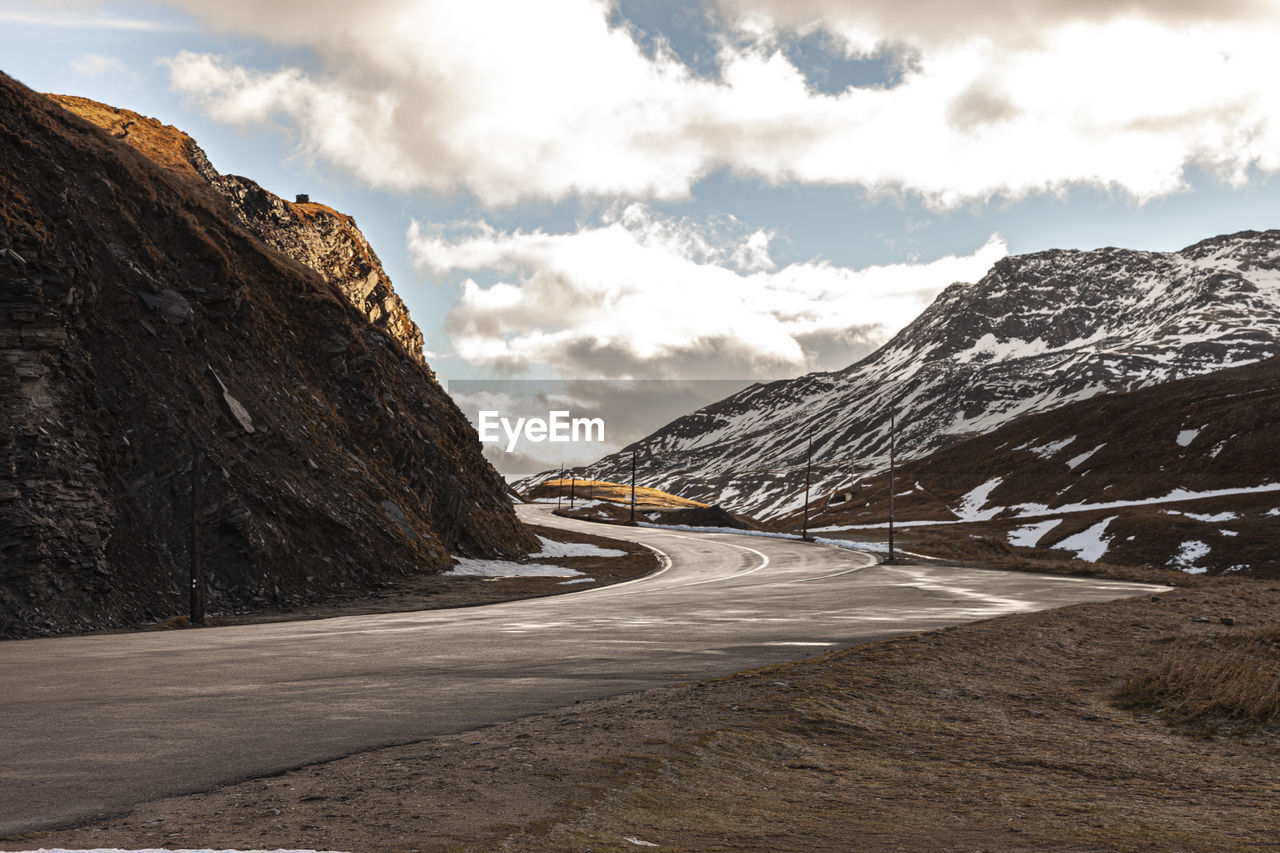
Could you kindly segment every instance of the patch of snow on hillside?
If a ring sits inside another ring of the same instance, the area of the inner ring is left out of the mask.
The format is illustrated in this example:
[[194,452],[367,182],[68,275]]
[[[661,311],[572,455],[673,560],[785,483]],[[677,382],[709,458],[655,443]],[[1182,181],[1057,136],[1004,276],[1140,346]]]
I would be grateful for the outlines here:
[[1191,540],[1182,543],[1179,552],[1171,561],[1171,566],[1189,574],[1204,574],[1208,569],[1194,565],[1198,560],[1208,554],[1212,548],[1206,543],[1195,540]]
[[625,556],[626,552],[621,550],[604,548],[588,543],[570,543],[558,542],[539,535],[542,546],[540,551],[529,555],[535,558],[575,557],[587,556],[604,557],[618,557]]
[[[1179,502],[1228,496],[1280,491],[1280,482],[1257,486],[1210,490],[1195,492],[1184,489],[1174,489],[1164,496],[1144,499],[1122,500],[1100,503],[1074,503],[1052,508],[1045,504],[1029,503],[1014,505],[1014,518],[1032,518],[1050,515],[1068,514]],[[970,520],[966,518],[940,520],[921,520],[897,522],[898,527],[960,524]],[[833,532],[863,529],[875,529],[887,527],[887,523],[833,525],[820,528],[827,532]],[[1280,507],[1267,512],[1271,516],[1280,516]]]
[[993,333],[989,332],[980,337],[969,349],[954,354],[954,361],[967,365],[976,358],[981,362],[988,361],[1002,361],[1040,355],[1052,349],[1045,341],[1039,338],[1032,341],[1027,341],[1018,339],[998,340]]
[[1234,537],[1239,535],[1237,531],[1226,529],[1219,529],[1219,534],[1225,537]]
[[888,547],[886,542],[859,541],[815,536],[813,540],[815,543],[852,550],[887,553]]
[[1014,546],[1021,547],[1034,547],[1047,532],[1061,523],[1061,519],[1052,519],[1024,526],[1010,531],[1007,536],[1009,543]]
[[1086,452],[1079,455],[1067,461],[1067,465],[1069,469],[1074,470],[1090,458],[1107,444],[1103,443]]
[[1029,447],[1028,451],[1043,459],[1049,459],[1076,440],[1074,435],[1057,442],[1050,442],[1040,445]]
[[1174,515],[1179,515],[1203,522],[1223,522],[1236,520],[1240,518],[1240,514],[1230,511],[1226,511],[1214,514],[1186,512],[1175,510],[1164,510],[1165,514]]
[[1187,447],[1194,441],[1203,428],[1198,428],[1193,430],[1184,430],[1180,431],[1175,442],[1182,447]]
[[583,577],[584,573],[575,570],[549,564],[529,563],[521,563],[499,560],[488,560],[459,557],[455,557],[456,565],[442,575],[452,577],[483,577],[490,578],[523,577]]
[[988,501],[990,495],[1003,481],[1003,476],[996,476],[972,490],[963,497],[959,509],[953,511],[959,519],[966,521],[980,521],[989,520],[1005,508],[1000,505],[986,510],[982,509]]
[[1080,532],[1064,539],[1051,547],[1055,549],[1074,551],[1077,558],[1092,562],[1096,562],[1104,556],[1110,543],[1110,538],[1104,538],[1103,534],[1108,526],[1117,516],[1112,516]]

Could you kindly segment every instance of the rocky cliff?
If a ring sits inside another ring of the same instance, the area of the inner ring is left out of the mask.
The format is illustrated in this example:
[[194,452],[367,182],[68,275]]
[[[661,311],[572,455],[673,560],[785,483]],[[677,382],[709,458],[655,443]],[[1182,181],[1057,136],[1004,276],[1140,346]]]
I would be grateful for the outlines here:
[[[399,573],[441,570],[450,564],[449,552],[488,555],[524,553],[536,544],[512,512],[502,480],[483,459],[475,434],[410,344],[391,336],[399,326],[351,306],[341,275],[323,274],[274,248],[211,180],[169,149],[146,153],[0,74],[0,595],[0,636],[11,637],[124,625],[183,612],[193,554],[205,563],[211,612],[319,600],[376,585]],[[374,257],[352,249],[349,268],[381,273]],[[367,248],[350,224],[334,213],[335,228]],[[285,204],[291,218],[307,212]]]
[[423,338],[375,254],[352,218],[320,203],[291,203],[269,192],[248,178],[218,173],[194,139],[182,131],[137,113],[74,96],[49,95],[57,104],[100,127],[174,173],[203,180],[225,198],[235,219],[271,246],[321,274],[329,282],[333,283],[371,323],[421,360]]

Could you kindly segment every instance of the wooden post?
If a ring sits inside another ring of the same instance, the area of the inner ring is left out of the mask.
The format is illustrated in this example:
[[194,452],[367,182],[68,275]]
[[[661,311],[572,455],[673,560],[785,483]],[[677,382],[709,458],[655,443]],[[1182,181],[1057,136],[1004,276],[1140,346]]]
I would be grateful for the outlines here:
[[802,539],[808,539],[809,503],[809,499],[812,453],[812,426],[810,426],[808,433],[808,443],[804,506],[804,517],[802,531]]
[[895,476],[896,429],[895,410],[891,403],[890,412],[891,429],[890,434],[890,465],[889,488],[889,535],[888,542],[889,554],[887,563],[895,563],[894,546],[894,503],[896,487]]
[[561,501],[563,493],[563,468],[561,468],[559,474],[557,493],[557,509],[561,509]]
[[571,472],[571,480],[569,498],[569,508],[572,509],[574,505],[575,493],[576,475]]
[[189,625],[203,625],[205,621],[205,581],[200,522],[200,515],[202,504],[202,453],[197,449],[193,454],[191,466],[191,522],[190,545],[190,580]]
[[630,519],[633,524],[635,520],[636,488],[636,464],[637,452],[633,448],[631,471]]

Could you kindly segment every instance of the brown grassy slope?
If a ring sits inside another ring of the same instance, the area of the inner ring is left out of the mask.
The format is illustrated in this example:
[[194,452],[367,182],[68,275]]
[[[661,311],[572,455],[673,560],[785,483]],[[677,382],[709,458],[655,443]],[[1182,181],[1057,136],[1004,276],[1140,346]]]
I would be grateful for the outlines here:
[[[562,498],[568,500],[571,488],[577,501],[598,500],[630,505],[632,488],[628,485],[604,481],[576,479],[552,479],[539,484],[526,495],[527,499],[538,500]],[[706,504],[677,496],[654,488],[637,486],[635,490],[637,508],[663,508],[706,507]]]
[[[1051,518],[1055,507],[1161,497],[1180,489],[1192,492],[1254,486],[1280,481],[1280,358],[1123,394],[1103,396],[1019,419],[986,435],[973,437],[899,468],[894,512],[898,521],[954,519],[965,495],[995,477],[1004,479],[990,494],[988,505],[1011,507],[1026,503],[1046,504]],[[1063,522],[1040,543],[1049,546],[1109,516],[1118,518],[1107,530],[1114,544],[1107,559],[1172,567],[1183,542],[1204,541],[1212,550],[1200,563],[1217,573],[1234,568],[1270,575],[1280,570],[1280,517],[1269,513],[1280,505],[1280,493],[1204,499],[1191,503],[1104,510],[1082,515],[1062,515]],[[888,514],[888,476],[880,475],[866,482],[853,501],[815,506],[811,526],[884,523]],[[988,535],[1003,539],[1007,530],[1032,521],[1013,521],[1008,511],[986,525]],[[1215,515],[1229,511],[1239,518],[1207,522],[1167,511]],[[1186,447],[1179,446],[1177,438],[1182,431],[1200,430]],[[1067,463],[1097,448],[1096,452],[1072,468]],[[1055,452],[1049,445],[1068,442]]]
[[[14,81],[0,75],[0,328],[0,542],[0,636],[115,626],[176,613],[185,599],[191,511],[190,453],[198,447],[206,457],[201,527],[213,611],[306,602],[377,585],[386,577],[447,566],[449,549],[485,554],[526,552],[535,541],[513,515],[501,479],[483,459],[473,431],[425,366],[394,346],[315,271],[270,249],[231,218],[225,200],[211,186],[178,174]],[[251,434],[233,418],[221,384],[252,416]]]
[[132,111],[112,107],[84,98],[69,95],[49,94],[49,98],[65,109],[104,129],[114,137],[125,141],[150,159],[176,174],[192,180],[202,180],[192,165],[190,158],[191,151],[197,147],[195,141],[183,131]]

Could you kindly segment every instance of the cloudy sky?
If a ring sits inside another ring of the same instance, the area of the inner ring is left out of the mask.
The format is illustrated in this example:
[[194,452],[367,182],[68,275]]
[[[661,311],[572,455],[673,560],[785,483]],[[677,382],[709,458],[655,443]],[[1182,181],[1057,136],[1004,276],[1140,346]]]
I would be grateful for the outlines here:
[[303,191],[356,216],[426,335],[429,358],[442,377],[705,378],[779,377],[848,365],[910,320],[950,281],[977,279],[1003,253],[1110,245],[1172,250],[1220,232],[1276,226],[1280,199],[1280,8],[1263,0],[717,0],[326,0],[114,2],[0,0],[2,70],[37,89],[83,95],[158,117],[195,135],[219,170],[248,175],[284,197]]

